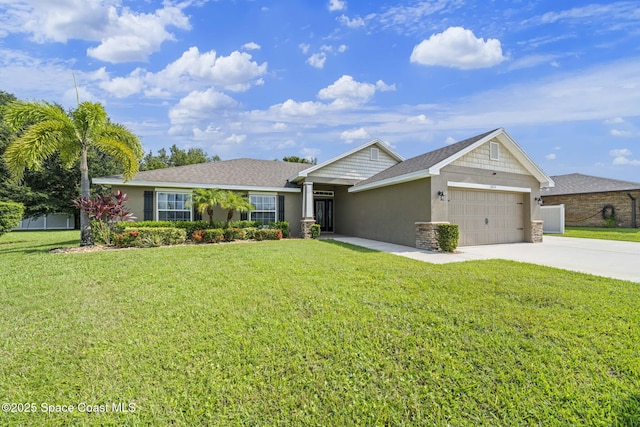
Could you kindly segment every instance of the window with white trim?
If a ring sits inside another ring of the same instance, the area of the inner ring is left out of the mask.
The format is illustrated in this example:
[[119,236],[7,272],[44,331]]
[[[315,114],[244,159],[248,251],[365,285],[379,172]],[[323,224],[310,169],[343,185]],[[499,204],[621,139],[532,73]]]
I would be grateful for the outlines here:
[[191,193],[183,192],[157,192],[157,204],[158,220],[167,220],[190,221],[192,217],[191,198]]
[[276,206],[276,195],[268,195],[250,194],[249,199],[250,203],[255,207],[250,213],[249,219],[252,221],[256,221],[260,222],[264,225],[268,225],[271,222],[276,222],[277,215]]
[[490,159],[493,160],[499,160],[500,145],[498,143],[494,142],[490,142]]

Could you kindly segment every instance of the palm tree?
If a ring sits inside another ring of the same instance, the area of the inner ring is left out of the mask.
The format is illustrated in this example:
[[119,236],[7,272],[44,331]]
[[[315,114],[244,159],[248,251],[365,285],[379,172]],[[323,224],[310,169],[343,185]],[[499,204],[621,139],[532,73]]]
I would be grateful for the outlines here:
[[192,202],[196,209],[200,214],[204,214],[206,212],[209,217],[209,223],[212,229],[214,226],[214,222],[213,218],[214,208],[219,205],[221,200],[222,200],[223,194],[219,189],[212,188],[210,189],[196,189],[193,195]]
[[[78,161],[81,174],[81,197],[90,198],[90,184],[88,170],[87,153],[90,146],[111,156],[124,166],[123,177],[125,181],[131,179],[138,171],[139,160],[144,156],[139,139],[123,125],[112,123],[101,104],[90,102],[80,102],[77,108],[67,113],[60,106],[45,102],[31,102],[15,101],[6,105],[4,111],[5,122],[12,131],[19,132],[19,136],[10,143],[5,151],[4,160],[12,175],[18,180],[22,178],[26,169],[38,169],[45,160],[57,152],[65,167],[71,167]],[[80,245],[84,246],[93,245],[90,222],[87,213],[81,212],[81,230]]]
[[222,195],[221,199],[219,203],[220,207],[228,211],[225,227],[227,229],[235,211],[242,212],[248,212],[254,209],[254,207],[246,198],[239,194],[231,191],[224,191]]

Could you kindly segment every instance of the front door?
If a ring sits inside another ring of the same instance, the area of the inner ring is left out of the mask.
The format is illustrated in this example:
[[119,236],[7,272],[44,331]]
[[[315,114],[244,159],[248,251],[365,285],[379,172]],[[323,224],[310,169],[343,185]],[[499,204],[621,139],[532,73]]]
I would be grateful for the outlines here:
[[314,202],[314,214],[316,223],[320,225],[321,231],[326,232],[333,232],[333,199],[315,199]]

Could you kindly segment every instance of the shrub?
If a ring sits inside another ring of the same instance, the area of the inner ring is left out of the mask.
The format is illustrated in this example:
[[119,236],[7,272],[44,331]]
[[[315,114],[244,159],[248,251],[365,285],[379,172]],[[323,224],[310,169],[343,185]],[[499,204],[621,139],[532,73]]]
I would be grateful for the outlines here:
[[18,227],[23,216],[24,211],[24,207],[22,204],[14,202],[0,202],[0,236],[10,231],[14,228]]
[[288,238],[290,234],[289,229],[289,223],[285,221],[281,221],[277,222],[270,222],[268,227],[274,229],[278,229],[282,232],[283,238]]
[[441,251],[446,252],[453,252],[457,248],[459,237],[459,228],[457,224],[438,224],[438,244]]
[[225,235],[223,229],[218,228],[216,229],[207,229],[197,230],[192,233],[191,237],[194,242],[199,243],[220,243],[223,239]]
[[315,239],[319,237],[321,233],[321,228],[319,224],[313,224],[311,227],[311,232],[310,234],[311,238]]
[[160,227],[163,228],[170,227],[181,228],[179,225],[180,222],[170,221],[140,221],[136,222],[131,222],[118,224],[125,228],[156,228]]
[[267,240],[281,240],[283,236],[281,230],[277,229],[262,229],[254,231],[254,239],[258,241]]
[[115,235],[114,244],[119,247],[145,247],[165,245],[173,245],[185,243],[186,238],[186,232],[182,229],[171,227],[142,227],[138,228],[128,228],[123,232]]
[[250,227],[246,228],[243,228],[243,230],[245,234],[244,239],[248,240],[253,239],[255,238],[255,234],[258,230],[258,228],[254,227]]

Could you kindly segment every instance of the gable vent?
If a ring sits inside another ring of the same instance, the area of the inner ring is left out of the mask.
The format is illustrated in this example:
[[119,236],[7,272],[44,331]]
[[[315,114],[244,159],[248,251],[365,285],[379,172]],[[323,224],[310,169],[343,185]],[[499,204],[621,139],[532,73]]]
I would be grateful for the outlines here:
[[379,159],[379,149],[374,147],[372,147],[371,150],[371,160],[374,161],[378,161]]
[[499,160],[499,156],[500,146],[499,144],[495,142],[491,142],[490,145],[490,159],[493,160]]

